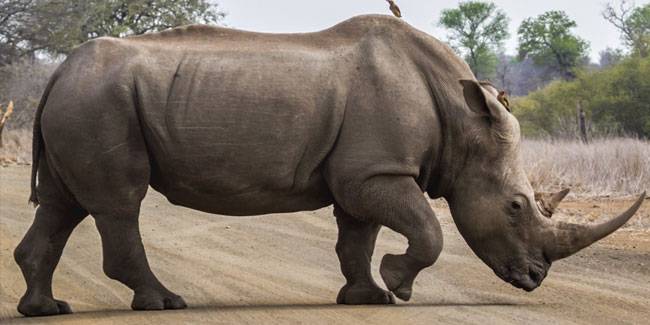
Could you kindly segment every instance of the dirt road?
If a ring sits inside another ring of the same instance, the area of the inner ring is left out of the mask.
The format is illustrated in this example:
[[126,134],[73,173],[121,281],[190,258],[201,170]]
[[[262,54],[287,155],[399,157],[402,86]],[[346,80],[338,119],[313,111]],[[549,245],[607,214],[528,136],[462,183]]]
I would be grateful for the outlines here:
[[[334,302],[338,290],[344,282],[334,250],[336,227],[330,209],[302,213],[246,218],[215,216],[173,206],[152,190],[142,206],[141,227],[145,245],[153,270],[170,289],[183,296],[190,306],[186,311],[134,312],[129,309],[131,294],[127,288],[107,278],[102,272],[100,240],[91,218],[87,218],[73,233],[54,277],[54,296],[68,301],[76,313],[72,315],[33,319],[22,318],[14,309],[26,286],[12,257],[12,251],[33,220],[33,209],[27,204],[29,167],[0,167],[0,323],[126,324],[201,323],[307,323],[355,323],[397,324],[412,323],[555,323],[646,324],[650,318],[650,234],[640,226],[650,219],[650,201],[645,202],[641,218],[609,239],[565,260],[556,262],[542,287],[531,293],[526,293],[502,282],[469,249],[456,230],[447,210],[441,202],[433,203],[445,231],[445,248],[437,264],[421,273],[415,285],[411,302],[390,306],[336,306]],[[387,252],[402,253],[406,243],[399,235],[382,229],[373,265],[376,279],[380,279],[377,270],[379,259]],[[582,206],[569,202],[564,212],[569,216],[576,211],[595,215],[613,205],[624,205],[611,201],[592,201]]]

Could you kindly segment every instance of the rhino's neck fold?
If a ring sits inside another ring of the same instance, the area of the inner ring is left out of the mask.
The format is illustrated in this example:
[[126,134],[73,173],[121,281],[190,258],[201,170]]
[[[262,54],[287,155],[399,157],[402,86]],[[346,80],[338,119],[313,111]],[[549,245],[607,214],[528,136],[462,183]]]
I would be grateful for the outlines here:
[[438,125],[431,126],[438,129],[437,135],[438,139],[432,141],[433,147],[429,164],[430,176],[426,185],[426,190],[431,198],[448,197],[453,191],[455,181],[463,169],[468,155],[467,144],[467,119],[470,113],[464,98],[462,86],[460,80],[475,79],[468,65],[455,54],[453,50],[443,43],[427,34],[418,32],[411,35],[412,39],[417,46],[417,50],[408,54],[422,73],[427,83],[433,105],[433,109],[437,117]]
[[455,82],[451,80],[442,81],[429,79],[429,84],[431,95],[433,99],[435,111],[439,121],[438,130],[439,140],[432,156],[431,167],[431,174],[427,188],[427,192],[431,198],[438,198],[443,197],[449,200],[455,186],[456,180],[462,171],[468,158],[467,137],[466,127],[464,122],[467,117],[467,112],[463,109],[464,102],[449,99],[459,95],[462,99],[462,94],[453,94],[454,87],[442,89],[436,88],[435,82]]

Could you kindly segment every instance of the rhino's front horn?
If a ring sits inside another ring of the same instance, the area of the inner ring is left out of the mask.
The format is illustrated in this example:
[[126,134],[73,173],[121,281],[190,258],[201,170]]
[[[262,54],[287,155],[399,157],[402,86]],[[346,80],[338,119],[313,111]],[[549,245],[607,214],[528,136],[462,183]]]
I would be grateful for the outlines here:
[[547,242],[548,245],[545,250],[546,256],[550,261],[561,259],[569,256],[605,237],[624,225],[637,211],[643,202],[646,196],[646,192],[643,192],[635,203],[626,211],[622,214],[614,218],[600,224],[586,225],[573,224],[562,222],[558,222],[554,223],[552,239]]

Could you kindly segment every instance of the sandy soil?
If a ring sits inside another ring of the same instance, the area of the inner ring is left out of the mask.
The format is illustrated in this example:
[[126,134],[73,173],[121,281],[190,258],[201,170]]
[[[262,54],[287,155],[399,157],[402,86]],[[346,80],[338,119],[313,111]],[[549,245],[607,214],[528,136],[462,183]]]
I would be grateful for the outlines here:
[[[14,308],[26,287],[11,253],[33,220],[33,209],[27,204],[29,168],[23,165],[0,169],[0,323],[124,324],[199,323],[370,323],[391,324],[414,323],[564,323],[637,324],[646,323],[650,317],[650,233],[643,227],[650,218],[650,201],[646,202],[641,215],[626,229],[570,258],[555,263],[543,286],[532,293],[525,293],[504,283],[473,255],[456,230],[443,201],[432,202],[445,230],[445,248],[436,265],[422,272],[415,285],[412,302],[389,306],[336,306],[334,302],[338,290],[344,282],[334,250],[337,229],[330,209],[302,213],[245,218],[215,216],[173,206],[152,190],[142,206],[141,229],[152,268],[168,288],[185,297],[191,308],[182,311],[136,312],[130,311],[131,291],[102,274],[100,240],[91,218],[87,218],[76,230],[67,246],[54,278],[54,293],[57,298],[67,300],[76,312],[72,315],[32,319],[21,318]],[[560,212],[567,219],[586,214],[588,220],[603,212],[611,215],[622,210],[632,200],[624,199],[597,199],[584,203],[568,202]],[[379,258],[387,252],[401,253],[406,245],[402,237],[388,230],[382,230],[373,263],[376,279]]]

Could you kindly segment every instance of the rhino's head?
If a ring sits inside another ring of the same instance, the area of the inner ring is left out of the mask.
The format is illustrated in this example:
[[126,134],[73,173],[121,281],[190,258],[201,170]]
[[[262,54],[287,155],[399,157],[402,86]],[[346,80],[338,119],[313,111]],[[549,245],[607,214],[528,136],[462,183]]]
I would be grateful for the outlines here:
[[463,81],[465,100],[473,113],[461,132],[465,145],[460,159],[456,159],[454,182],[447,197],[452,214],[460,232],[474,252],[502,279],[516,287],[531,291],[539,286],[547,274],[552,262],[575,253],[618,229],[636,212],[644,198],[646,193],[625,213],[604,223],[593,225],[583,225],[560,222],[550,218],[553,211],[566,192],[537,200],[525,173],[519,156],[520,134],[518,122],[497,99],[498,91],[489,85],[473,81]]

